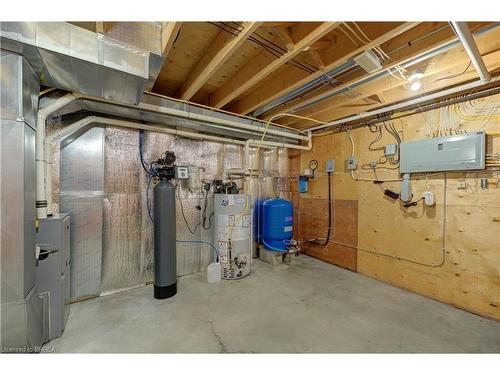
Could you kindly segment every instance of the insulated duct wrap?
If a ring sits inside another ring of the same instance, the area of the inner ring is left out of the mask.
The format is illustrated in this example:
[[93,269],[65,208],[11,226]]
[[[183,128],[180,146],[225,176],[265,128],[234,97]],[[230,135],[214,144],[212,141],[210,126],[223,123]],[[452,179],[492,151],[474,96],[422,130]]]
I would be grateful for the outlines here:
[[65,138],[60,145],[60,211],[69,212],[71,219],[71,300],[75,301],[98,295],[100,291],[102,259],[103,221],[104,166],[104,128],[95,127],[89,130],[70,143]]
[[105,177],[105,194],[103,202],[103,241],[101,291],[107,291],[116,290],[138,285],[144,282],[142,278],[144,271],[141,261],[144,257],[141,251],[141,218],[142,198],[139,187],[140,162],[138,152],[139,141],[136,131],[107,127],[105,131],[104,159]]

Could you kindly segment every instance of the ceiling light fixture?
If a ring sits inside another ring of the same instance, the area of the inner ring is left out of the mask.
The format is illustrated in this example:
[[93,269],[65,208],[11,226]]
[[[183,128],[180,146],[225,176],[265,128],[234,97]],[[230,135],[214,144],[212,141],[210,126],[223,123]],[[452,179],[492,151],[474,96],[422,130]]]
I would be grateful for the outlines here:
[[412,91],[417,91],[422,88],[422,83],[420,79],[416,79],[412,81],[411,81],[408,86],[408,89]]
[[417,91],[421,89],[423,85],[422,84],[421,78],[423,78],[424,74],[420,71],[414,71],[408,76],[407,80],[408,80],[405,86],[406,89],[412,91]]

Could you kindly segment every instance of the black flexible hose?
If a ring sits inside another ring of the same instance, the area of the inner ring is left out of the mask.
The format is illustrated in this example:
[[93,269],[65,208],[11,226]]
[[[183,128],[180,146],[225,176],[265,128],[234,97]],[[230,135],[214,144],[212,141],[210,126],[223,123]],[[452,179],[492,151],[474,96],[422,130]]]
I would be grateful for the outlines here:
[[332,223],[332,207],[331,186],[331,172],[328,172],[328,230],[326,238],[324,242],[319,242],[315,240],[308,240],[304,242],[309,243],[313,243],[318,245],[325,246],[329,243],[330,239]]

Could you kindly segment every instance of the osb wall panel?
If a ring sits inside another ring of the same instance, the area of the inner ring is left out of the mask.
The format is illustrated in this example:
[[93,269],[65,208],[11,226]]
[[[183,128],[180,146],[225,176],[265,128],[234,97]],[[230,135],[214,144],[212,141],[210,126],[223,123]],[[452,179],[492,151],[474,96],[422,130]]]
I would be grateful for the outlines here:
[[[335,227],[333,241],[353,246],[351,250],[356,252],[356,268],[358,272],[383,281],[485,316],[500,320],[500,191],[498,171],[460,172],[447,173],[445,250],[444,259],[442,255],[445,181],[444,174],[412,176],[412,189],[415,197],[420,197],[424,191],[431,190],[435,195],[436,205],[431,207],[424,206],[420,203],[415,207],[406,208],[383,195],[382,187],[399,191],[399,183],[385,183],[381,186],[365,181],[354,181],[345,168],[345,160],[351,152],[351,145],[346,132],[314,138],[314,149],[290,160],[299,166],[299,174],[307,167],[311,158],[319,161],[317,178],[309,184],[309,192],[305,194],[294,193],[294,203],[298,202],[299,224],[296,232],[302,238],[313,233],[327,212],[324,164],[327,159],[335,159],[336,165],[332,186],[334,199]],[[420,113],[393,122],[405,141],[425,139],[429,115]],[[368,145],[375,137],[366,127],[352,131],[359,165],[375,160],[381,155],[383,151],[368,151]],[[500,109],[493,114],[468,121],[460,120],[461,128],[469,131],[484,130],[488,133],[500,133]],[[317,245],[306,245],[307,253],[334,264],[332,257],[340,258],[339,248],[325,249]],[[500,106],[500,95],[479,100],[474,103],[476,107],[487,104],[491,107]],[[487,152],[500,152],[500,138],[487,137]],[[378,179],[399,177],[398,171],[379,170],[376,175]],[[340,214],[339,202],[356,202],[356,209]],[[374,172],[357,170],[358,177],[374,178]],[[480,177],[487,177],[490,183],[488,189],[482,189],[479,184]],[[384,134],[380,144],[395,143],[388,134]],[[304,208],[315,208],[314,218],[304,214]],[[351,238],[343,238],[345,227],[352,231]],[[459,188],[464,180],[467,186],[465,190]],[[339,224],[338,217],[342,217],[344,224]],[[356,231],[350,226],[356,221]],[[437,111],[430,113],[437,118]],[[316,214],[319,209],[324,212]]]

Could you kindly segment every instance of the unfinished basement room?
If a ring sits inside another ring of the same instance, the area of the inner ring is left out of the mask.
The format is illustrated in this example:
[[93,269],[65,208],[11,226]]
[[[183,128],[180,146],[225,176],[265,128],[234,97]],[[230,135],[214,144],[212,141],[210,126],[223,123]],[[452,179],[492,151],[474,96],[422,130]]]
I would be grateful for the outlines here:
[[[239,13],[209,14],[204,19],[172,18],[166,8],[146,21],[46,21],[4,20],[0,23],[1,53],[1,358],[23,358],[8,353],[30,353],[29,358],[54,358],[53,353],[500,353],[500,22],[469,19],[434,21],[365,20],[367,16],[339,19],[333,9],[309,20],[248,20]],[[241,366],[216,356],[218,372]],[[77,9],[61,16],[68,20],[79,18]]]

